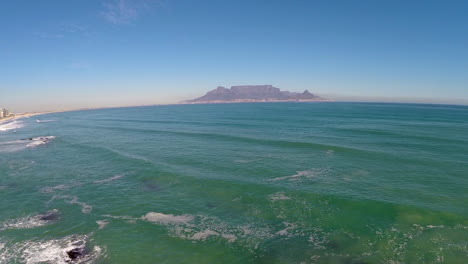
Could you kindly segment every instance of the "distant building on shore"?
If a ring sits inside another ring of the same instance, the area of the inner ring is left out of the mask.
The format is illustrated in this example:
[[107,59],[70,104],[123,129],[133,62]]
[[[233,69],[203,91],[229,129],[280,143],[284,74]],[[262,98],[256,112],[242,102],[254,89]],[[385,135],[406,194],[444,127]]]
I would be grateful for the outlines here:
[[13,114],[10,113],[7,109],[3,108],[4,109],[0,108],[0,119],[12,116]]

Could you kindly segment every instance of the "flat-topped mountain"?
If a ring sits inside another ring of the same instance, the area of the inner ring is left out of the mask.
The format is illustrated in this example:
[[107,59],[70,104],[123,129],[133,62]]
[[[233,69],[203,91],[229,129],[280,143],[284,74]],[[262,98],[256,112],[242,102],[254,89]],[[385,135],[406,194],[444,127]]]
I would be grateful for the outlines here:
[[208,92],[203,96],[196,99],[185,101],[189,103],[232,102],[248,102],[281,101],[320,101],[324,99],[311,93],[307,90],[302,93],[298,93],[286,91],[282,91],[278,88],[274,87],[271,85],[246,85],[242,86],[232,86],[230,89],[220,86],[213,90]]

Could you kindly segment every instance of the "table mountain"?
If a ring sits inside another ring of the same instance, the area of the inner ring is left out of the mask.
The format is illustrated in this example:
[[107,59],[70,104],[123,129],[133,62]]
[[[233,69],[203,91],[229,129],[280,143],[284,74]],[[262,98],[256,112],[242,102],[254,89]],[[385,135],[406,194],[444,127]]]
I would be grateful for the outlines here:
[[246,85],[242,86],[232,86],[230,89],[220,86],[213,90],[208,92],[203,96],[195,99],[186,101],[187,102],[195,103],[200,102],[238,102],[247,101],[245,102],[254,101],[313,101],[324,100],[321,98],[313,94],[306,90],[302,93],[298,93],[286,91],[282,91],[278,88],[274,87],[271,85]]

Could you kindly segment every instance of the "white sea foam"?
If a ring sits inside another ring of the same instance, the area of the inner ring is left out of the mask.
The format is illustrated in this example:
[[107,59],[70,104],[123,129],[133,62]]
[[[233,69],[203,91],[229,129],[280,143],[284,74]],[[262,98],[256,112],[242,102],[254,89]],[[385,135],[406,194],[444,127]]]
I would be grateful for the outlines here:
[[291,200],[291,198],[285,195],[284,192],[276,192],[278,193],[274,193],[267,198],[273,202],[281,200]]
[[48,204],[55,200],[61,199],[65,200],[66,203],[71,204],[76,204],[80,206],[81,206],[81,211],[86,214],[91,212],[93,207],[90,205],[86,203],[79,201],[78,197],[77,196],[61,195],[55,195],[46,203]]
[[13,229],[26,229],[38,227],[46,225],[52,223],[58,216],[59,211],[57,209],[53,209],[42,214],[32,215],[26,217],[10,220],[7,221],[2,224],[2,228],[0,228],[0,230]]
[[56,122],[56,120],[52,119],[44,119],[42,120],[36,119],[36,122],[39,123],[45,123],[52,122]]
[[[150,212],[140,219],[164,226],[168,229],[170,235],[183,239],[197,241],[202,241],[211,238],[220,238],[229,243],[239,241],[247,247],[254,247],[259,244],[262,239],[273,237],[275,235],[267,228],[247,225],[239,226],[229,224],[215,217],[199,215],[175,215]],[[242,238],[242,240],[238,240],[238,238]]]
[[302,179],[309,179],[319,175],[324,172],[324,170],[312,169],[311,170],[297,171],[296,174],[287,176],[285,176],[274,178],[267,180],[268,181],[279,181],[283,180],[294,181],[298,181]]
[[123,177],[125,175],[116,175],[114,176],[106,179],[94,181],[93,183],[97,184],[110,182],[118,179]]
[[133,223],[132,224],[136,223],[137,220],[139,220],[139,218],[137,218],[130,216],[117,216],[106,214],[101,216],[115,219],[125,220],[129,223]]
[[41,188],[40,192],[41,191],[43,193],[53,193],[57,191],[61,191],[68,190],[68,189],[82,185],[81,183],[77,182],[70,184],[61,184],[54,186],[48,186]]
[[26,145],[24,140],[16,140],[18,141],[14,141],[2,142],[0,144],[0,152],[6,152],[6,153],[10,152],[14,152],[19,151],[26,148]]
[[28,148],[32,148],[49,143],[51,140],[55,139],[55,136],[46,136],[42,137],[37,137],[19,140],[4,142],[0,142],[0,152],[14,152],[22,150]]
[[52,193],[56,190],[66,190],[70,188],[70,186],[63,184],[61,184],[56,186],[50,187],[45,187],[41,189],[41,192],[44,193]]
[[290,231],[297,228],[297,225],[292,223],[287,222],[283,222],[285,228],[277,232],[276,231],[276,235],[292,237],[293,235],[289,232],[292,232]]
[[98,223],[99,229],[103,229],[109,222],[106,220],[100,220],[96,221],[97,225]]
[[222,234],[220,235],[230,243],[234,242],[238,239],[237,238],[235,235],[231,234]]
[[150,212],[141,218],[144,220],[160,224],[167,225],[182,224],[186,224],[194,219],[195,218],[191,215],[179,215],[167,214],[152,212]]
[[29,139],[31,142],[26,145],[28,147],[35,147],[41,145],[47,144],[48,143],[52,140],[55,139],[55,136],[45,136],[43,137],[37,137]]
[[190,239],[193,240],[204,240],[208,238],[210,236],[218,235],[220,234],[216,232],[208,229],[209,230],[203,230],[205,231],[195,233]]
[[[55,239],[43,241],[30,241],[22,242],[10,245],[5,245],[3,250],[0,253],[0,263],[24,263],[28,264],[51,263],[57,264],[82,263],[94,263],[104,252],[103,248],[95,245],[89,253],[84,250],[89,236],[81,235],[72,235],[59,239]],[[67,253],[68,252],[76,249],[85,251],[84,255],[72,260]]]
[[76,196],[72,197],[72,200],[68,201],[68,203],[72,204],[76,204],[81,206],[81,211],[84,213],[89,213],[91,212],[93,207],[90,205],[83,202],[80,202]]
[[1,122],[0,125],[0,131],[5,131],[18,129],[24,127],[24,122],[19,120],[14,120],[14,121],[2,124]]
[[106,148],[109,150],[116,153],[116,154],[121,155],[128,158],[133,159],[144,161],[149,163],[153,163],[148,158],[135,154],[129,153],[115,149],[111,148]]

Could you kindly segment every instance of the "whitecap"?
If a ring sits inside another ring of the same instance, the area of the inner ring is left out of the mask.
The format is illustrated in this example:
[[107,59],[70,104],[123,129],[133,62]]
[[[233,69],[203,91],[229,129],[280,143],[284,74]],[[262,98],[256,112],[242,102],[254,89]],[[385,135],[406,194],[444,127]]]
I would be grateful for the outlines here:
[[42,145],[46,144],[55,139],[55,136],[44,136],[42,137],[38,137],[30,138],[19,140],[3,142],[0,142],[0,152],[14,152],[22,150],[26,148],[33,148]]
[[154,212],[150,212],[141,218],[144,220],[160,224],[167,225],[181,224],[185,224],[193,220],[195,216],[189,215],[180,215],[166,214]]
[[47,144],[48,143],[52,140],[55,139],[55,136],[46,136],[42,137],[39,137],[31,138],[28,140],[32,141],[25,146],[29,147],[35,147],[41,145]]
[[11,220],[7,221],[2,224],[2,226],[1,230],[12,229],[26,229],[38,227],[46,225],[51,223],[58,219],[59,215],[59,211],[57,209],[53,209],[44,213],[25,217]]
[[45,123],[52,122],[56,122],[56,120],[52,119],[44,119],[42,120],[36,119],[36,122],[39,123]]
[[275,193],[269,196],[268,199],[273,202],[281,200],[291,200],[291,198],[285,195],[284,192],[279,192]]
[[229,242],[231,243],[236,241],[237,239],[237,237],[235,235],[231,234],[221,234],[221,236]]
[[289,232],[292,232],[290,231],[297,228],[297,225],[292,223],[287,222],[283,222],[285,228],[277,232],[276,231],[276,236],[277,235],[290,237],[295,236]]
[[[86,263],[95,262],[104,252],[103,248],[95,245],[88,253],[86,250],[86,245],[88,241],[88,236],[84,235],[73,235],[58,239],[54,239],[43,241],[31,241],[22,242],[11,245],[5,245],[3,250],[0,254],[0,259],[1,263],[17,263],[17,262],[30,264],[49,263],[59,264],[78,263]],[[70,252],[75,252],[79,253],[78,256],[73,256]]]
[[103,229],[109,222],[106,220],[99,220],[95,222],[97,223],[95,224],[98,224],[99,228],[99,229]]
[[220,234],[216,232],[208,229],[201,232],[198,232],[192,235],[191,240],[204,240],[208,238],[210,236],[218,235]]

